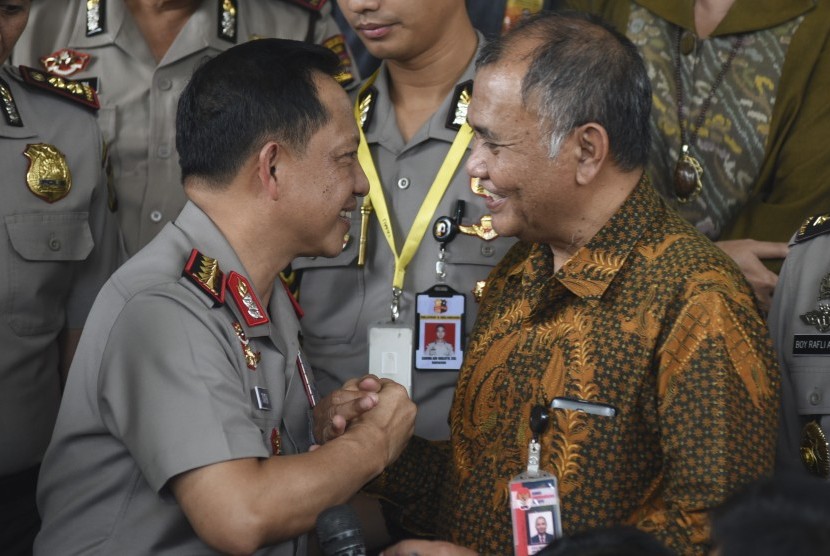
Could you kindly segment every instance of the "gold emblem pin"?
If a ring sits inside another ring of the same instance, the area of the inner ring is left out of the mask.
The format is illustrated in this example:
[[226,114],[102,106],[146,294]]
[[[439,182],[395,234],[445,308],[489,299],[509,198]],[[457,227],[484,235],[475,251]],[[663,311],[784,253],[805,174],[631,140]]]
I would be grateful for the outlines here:
[[55,202],[63,198],[69,193],[72,183],[70,171],[65,156],[55,147],[48,144],[41,143],[37,144],[28,144],[23,154],[29,159],[29,167],[26,174],[26,179],[29,189],[38,197],[50,203]]
[[474,235],[486,241],[489,241],[498,237],[498,233],[492,227],[492,215],[485,215],[481,217],[480,223],[469,226],[460,225],[458,230],[462,233],[468,235]]
[[802,461],[810,472],[823,478],[830,478],[830,449],[824,432],[817,422],[811,420],[802,430],[801,444],[800,448]]

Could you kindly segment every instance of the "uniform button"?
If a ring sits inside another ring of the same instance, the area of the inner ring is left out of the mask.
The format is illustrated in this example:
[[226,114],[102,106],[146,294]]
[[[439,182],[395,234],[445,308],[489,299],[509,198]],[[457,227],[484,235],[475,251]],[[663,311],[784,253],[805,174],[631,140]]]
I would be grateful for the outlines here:
[[486,257],[491,257],[493,256],[495,252],[495,248],[491,245],[487,244],[485,244],[481,246],[481,254]]
[[410,184],[410,180],[409,179],[404,177],[405,178],[400,178],[397,183],[398,188],[403,190],[408,188]]
[[163,216],[161,212],[162,211],[155,210],[150,213],[150,218],[152,222],[157,223],[161,221]]
[[58,251],[60,250],[62,246],[61,242],[58,238],[52,237],[49,241],[49,246],[50,250],[54,251]]
[[816,405],[820,404],[822,400],[822,396],[820,390],[816,389],[810,394],[809,399],[811,405]]
[[167,145],[160,145],[157,150],[157,153],[158,157],[163,158],[168,158],[171,154],[171,150],[169,146]]
[[167,78],[163,78],[158,81],[158,85],[159,89],[163,90],[167,90],[171,89],[172,85],[172,81]]

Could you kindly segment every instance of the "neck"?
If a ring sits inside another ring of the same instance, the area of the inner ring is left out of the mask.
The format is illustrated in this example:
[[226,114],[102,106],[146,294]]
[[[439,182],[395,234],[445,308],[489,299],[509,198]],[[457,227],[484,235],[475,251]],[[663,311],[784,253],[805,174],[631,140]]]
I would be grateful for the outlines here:
[[629,172],[622,172],[607,169],[591,183],[592,193],[582,207],[582,211],[574,211],[574,216],[564,223],[566,232],[561,237],[548,242],[553,254],[554,272],[558,271],[570,258],[593,238],[607,223],[619,209],[640,181],[643,172],[642,168]]
[[263,240],[261,223],[267,218],[260,208],[270,205],[263,199],[252,201],[237,184],[231,184],[226,190],[217,192],[212,191],[203,186],[187,185],[186,191],[189,198],[210,217],[232,248],[244,268],[236,271],[246,274],[263,306],[267,307],[280,272],[285,269],[294,257],[289,253],[281,251],[279,241],[272,244]]
[[146,42],[157,63],[161,61],[180,32],[191,16],[198,8],[202,0],[125,0],[125,4]]
[[694,5],[695,27],[696,34],[701,38],[707,38],[714,31],[724,18],[736,0],[696,0]]
[[452,30],[444,39],[426,51],[413,58],[405,60],[387,60],[390,81],[389,83],[391,99],[394,106],[399,128],[406,141],[433,115],[464,73],[475,54],[478,42],[476,33],[465,14],[458,27],[448,26]]

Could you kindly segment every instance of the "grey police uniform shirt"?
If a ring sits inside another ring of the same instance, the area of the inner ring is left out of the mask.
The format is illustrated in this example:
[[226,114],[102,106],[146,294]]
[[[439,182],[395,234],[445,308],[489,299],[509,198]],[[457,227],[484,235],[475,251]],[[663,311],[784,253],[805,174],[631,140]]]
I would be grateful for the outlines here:
[[128,253],[132,255],[149,242],[170,220],[174,219],[185,203],[175,145],[175,117],[178,98],[195,68],[205,60],[239,43],[258,37],[273,37],[304,40],[314,20],[313,41],[320,44],[341,34],[327,4],[318,13],[283,0],[247,0],[236,3],[236,39],[222,39],[219,31],[223,0],[204,0],[182,29],[161,62],[156,62],[123,0],[99,0],[104,12],[103,33],[87,36],[87,0],[38,0],[32,3],[29,24],[15,47],[13,56],[14,62],[43,69],[40,58],[66,48],[91,56],[86,69],[70,75],[70,79],[96,78],[101,104],[98,114],[99,124],[111,149],[110,156],[119,205],[119,220]]
[[[229,293],[220,306],[182,273],[192,248],[216,260],[226,276],[232,271],[245,275],[244,268],[222,234],[201,210],[189,202],[174,223],[168,224],[155,240],[121,267],[104,286],[92,310],[71,370],[53,437],[41,467],[37,501],[44,523],[35,545],[35,554],[202,554],[214,552],[197,537],[166,484],[174,476],[199,467],[239,458],[270,458],[275,428],[284,454],[306,452],[310,444],[309,403],[296,362],[299,351],[297,316],[284,289],[277,283],[268,306],[271,322],[250,327]],[[269,554],[305,554],[305,536],[260,551]],[[251,348],[262,355],[254,371],[247,366],[241,337],[235,331],[234,322],[239,323]],[[260,409],[251,391],[256,387],[267,389],[271,409]]]
[[818,300],[822,280],[830,276],[830,231],[825,233],[800,242],[790,241],[790,250],[782,267],[768,319],[772,339],[777,352],[782,373],[782,424],[779,441],[778,467],[785,471],[805,470],[800,461],[799,445],[803,426],[812,418],[817,418],[826,436],[830,437],[830,328],[822,331],[816,325],[805,323],[801,316],[817,311],[821,305],[830,307],[830,299]]
[[[368,326],[375,321],[390,321],[394,256],[374,214],[369,229],[365,268],[356,267],[360,232],[360,213],[356,209],[352,214],[349,244],[340,256],[333,258],[304,258],[295,260],[291,267],[301,272],[300,299],[305,315],[302,320],[304,347],[315,370],[321,394],[330,392],[347,380],[373,371],[369,366]],[[397,124],[387,82],[388,74],[384,62],[374,84],[377,90],[374,112],[365,133],[383,188],[399,252],[421,205],[456,135],[456,131],[446,127],[447,114],[455,109],[451,93],[438,110],[408,143],[404,143]],[[453,216],[458,199],[467,202],[463,225],[477,224],[487,212],[482,199],[471,191],[469,177],[464,167],[469,150],[456,170],[449,186],[430,221],[430,225],[406,272],[399,321],[411,326],[415,325],[415,296],[438,283],[435,271],[440,247],[431,234],[432,221],[441,216]],[[466,335],[470,334],[479,306],[472,293],[477,281],[484,280],[514,242],[513,238],[499,238],[489,241],[459,233],[446,247],[446,284],[466,296]],[[457,371],[413,371],[412,396],[418,406],[415,433],[431,440],[449,437],[448,414],[457,378]],[[474,67],[472,61],[457,83],[463,83],[474,78]]]
[[[106,178],[102,162],[103,142],[94,117],[89,110],[53,94],[23,84],[16,69],[3,65],[0,76],[7,86],[10,97],[0,104],[5,112],[10,106],[19,118],[20,126],[10,125],[6,117],[0,116],[0,162],[3,197],[0,210],[3,219],[0,244],[0,305],[2,312],[0,331],[0,477],[37,465],[41,460],[52,431],[60,400],[59,354],[58,336],[64,328],[82,328],[96,294],[120,260],[117,220],[107,207]],[[40,144],[52,146],[64,155],[72,183],[65,197],[49,202],[35,195],[29,188],[27,176],[31,169],[33,182],[50,180],[54,176],[38,172],[51,161],[34,153],[31,160],[23,153]]]

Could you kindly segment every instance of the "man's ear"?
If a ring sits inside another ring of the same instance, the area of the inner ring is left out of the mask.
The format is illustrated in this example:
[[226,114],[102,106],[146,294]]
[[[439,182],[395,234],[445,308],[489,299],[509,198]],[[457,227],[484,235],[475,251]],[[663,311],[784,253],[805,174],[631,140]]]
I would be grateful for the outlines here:
[[263,192],[270,200],[276,200],[281,196],[283,183],[281,183],[282,174],[281,170],[286,155],[285,148],[277,142],[269,141],[259,150],[257,161],[257,172]]
[[583,185],[591,182],[600,171],[608,156],[610,147],[608,135],[604,127],[596,123],[591,122],[578,127],[574,132],[580,151],[576,175],[577,183]]

